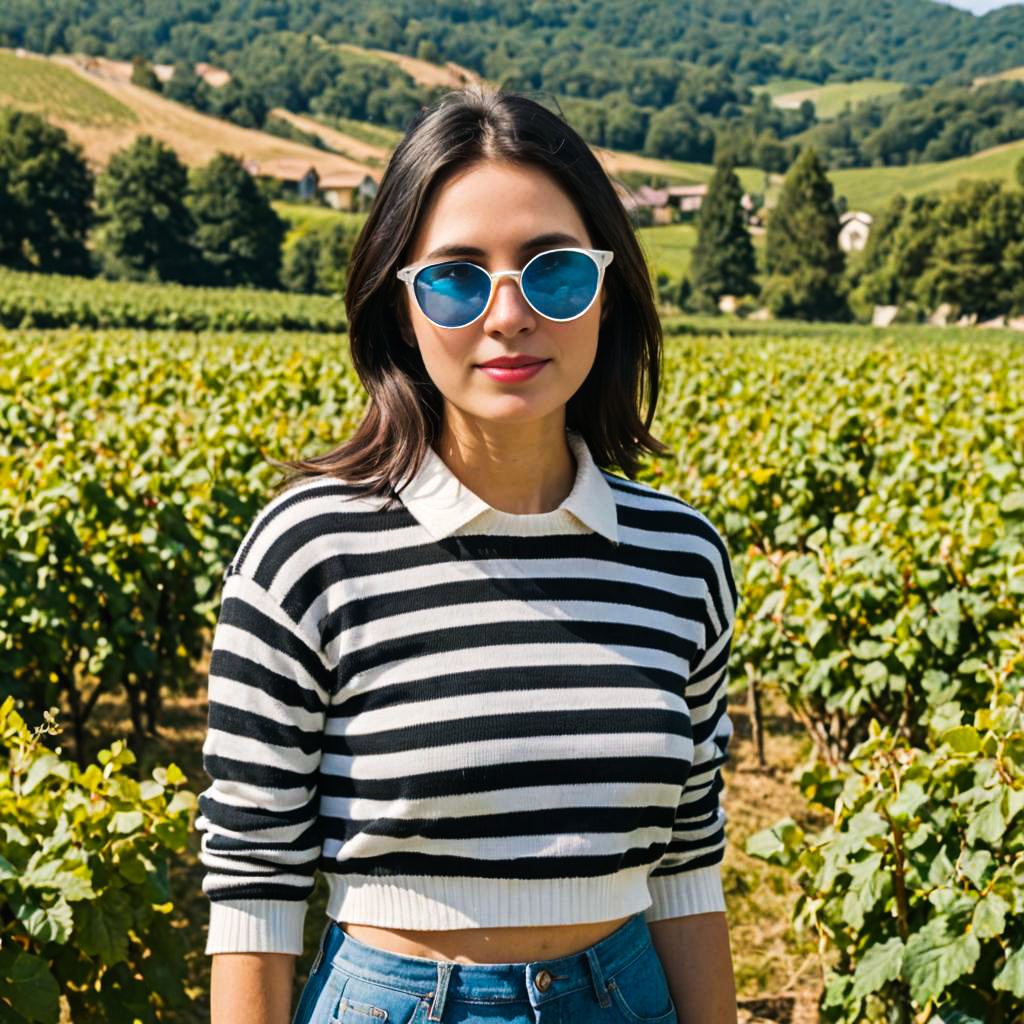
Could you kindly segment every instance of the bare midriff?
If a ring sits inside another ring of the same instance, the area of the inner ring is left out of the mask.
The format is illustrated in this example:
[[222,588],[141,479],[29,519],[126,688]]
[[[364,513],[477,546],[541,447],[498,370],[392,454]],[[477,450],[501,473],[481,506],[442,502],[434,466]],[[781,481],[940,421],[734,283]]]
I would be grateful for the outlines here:
[[630,919],[630,915],[615,920],[569,925],[478,928],[439,931],[435,930],[392,929],[360,924],[342,923],[343,930],[358,941],[370,946],[404,955],[469,964],[523,963],[558,958],[582,951],[612,933]]

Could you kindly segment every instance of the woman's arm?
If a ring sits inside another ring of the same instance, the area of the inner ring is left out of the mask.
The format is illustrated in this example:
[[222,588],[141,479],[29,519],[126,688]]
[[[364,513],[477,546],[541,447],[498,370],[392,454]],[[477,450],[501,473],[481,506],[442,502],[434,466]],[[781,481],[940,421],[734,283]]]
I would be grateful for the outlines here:
[[292,954],[272,953],[221,953],[212,955],[211,1000],[211,1024],[290,1024],[292,993],[296,957]]
[[737,1009],[735,983],[726,916],[725,912],[711,912],[653,921],[648,925],[652,940],[664,970],[680,1024],[737,1024]]

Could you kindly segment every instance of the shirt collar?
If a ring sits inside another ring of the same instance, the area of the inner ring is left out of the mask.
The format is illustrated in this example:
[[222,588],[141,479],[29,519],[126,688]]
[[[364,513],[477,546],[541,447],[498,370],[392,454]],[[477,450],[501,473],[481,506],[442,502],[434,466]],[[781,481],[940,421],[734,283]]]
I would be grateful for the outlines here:
[[[407,509],[435,540],[451,536],[476,517],[492,509],[486,502],[471,491],[455,476],[436,452],[429,445],[420,470],[405,486],[399,485],[399,497]],[[572,490],[559,506],[560,510],[568,511],[592,531],[600,534],[614,543],[618,543],[618,516],[614,494],[607,480],[595,463],[583,436],[574,430],[566,430],[567,440],[576,459],[577,471]]]

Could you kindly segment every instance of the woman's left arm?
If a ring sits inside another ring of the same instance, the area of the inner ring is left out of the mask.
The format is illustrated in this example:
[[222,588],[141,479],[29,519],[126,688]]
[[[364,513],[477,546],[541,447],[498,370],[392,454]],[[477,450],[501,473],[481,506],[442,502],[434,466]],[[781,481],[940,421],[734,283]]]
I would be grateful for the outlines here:
[[710,912],[652,921],[648,927],[669,985],[679,1024],[737,1024],[736,992],[726,914],[722,912]]

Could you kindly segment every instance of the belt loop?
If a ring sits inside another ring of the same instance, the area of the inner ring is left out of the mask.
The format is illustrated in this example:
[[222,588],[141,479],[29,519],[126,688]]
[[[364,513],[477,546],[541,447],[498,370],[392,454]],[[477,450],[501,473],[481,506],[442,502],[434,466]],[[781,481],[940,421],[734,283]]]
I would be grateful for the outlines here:
[[430,1011],[428,1015],[428,1020],[437,1022],[441,1021],[446,1000],[447,990],[454,963],[449,961],[437,961],[437,968],[438,975],[436,989],[434,993]]
[[609,1006],[611,1002],[597,955],[592,946],[585,950],[588,960],[595,993],[601,1007],[605,1008]]

